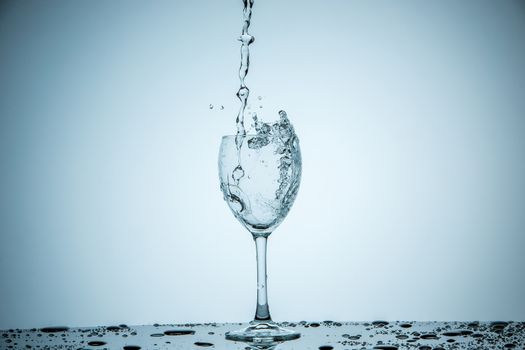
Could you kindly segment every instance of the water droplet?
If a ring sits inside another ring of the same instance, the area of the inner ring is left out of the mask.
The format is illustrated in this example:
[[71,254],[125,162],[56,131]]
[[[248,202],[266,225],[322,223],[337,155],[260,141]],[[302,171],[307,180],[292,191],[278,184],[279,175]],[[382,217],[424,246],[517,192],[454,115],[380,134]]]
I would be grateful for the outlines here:
[[172,336],[188,335],[192,335],[196,333],[195,332],[194,330],[168,330],[164,332],[165,335]]
[[194,345],[202,347],[210,347],[214,346],[214,344],[206,342],[195,342]]
[[508,322],[498,321],[494,322],[493,321],[490,325],[491,329],[495,332],[501,332],[508,324]]
[[40,329],[40,331],[46,333],[50,333],[63,332],[68,331],[69,327],[61,326],[57,326],[59,327],[45,327]]
[[449,331],[451,332],[446,332],[442,333],[444,336],[451,337],[461,336],[461,332],[455,331]]
[[422,339],[437,339],[439,338],[435,335],[437,334],[430,333],[428,334],[424,334],[419,337]]
[[372,324],[373,326],[378,327],[383,327],[389,324],[389,322],[380,320],[376,321],[373,321]]
[[101,346],[106,344],[106,342],[102,341],[92,341],[88,342],[88,345],[91,346]]
[[209,104],[209,108],[210,110],[214,108],[215,107],[211,104]]

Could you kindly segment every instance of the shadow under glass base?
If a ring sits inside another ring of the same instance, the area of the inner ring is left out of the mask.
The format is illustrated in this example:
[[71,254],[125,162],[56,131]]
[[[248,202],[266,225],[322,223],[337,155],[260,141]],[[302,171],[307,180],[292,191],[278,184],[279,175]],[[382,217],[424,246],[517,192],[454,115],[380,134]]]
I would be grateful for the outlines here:
[[282,328],[272,322],[263,322],[254,324],[239,330],[228,332],[224,335],[228,340],[262,344],[286,341],[296,339],[300,337],[300,333]]

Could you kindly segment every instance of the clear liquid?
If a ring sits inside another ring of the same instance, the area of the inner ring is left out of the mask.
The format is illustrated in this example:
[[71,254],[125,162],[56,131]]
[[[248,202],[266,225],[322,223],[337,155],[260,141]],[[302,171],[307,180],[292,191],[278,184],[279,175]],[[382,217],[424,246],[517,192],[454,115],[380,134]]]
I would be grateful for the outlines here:
[[237,136],[236,141],[237,147],[240,147],[243,138],[246,134],[246,130],[244,124],[244,117],[249,95],[249,90],[245,83],[245,79],[249,70],[249,46],[254,42],[255,38],[249,34],[249,30],[252,12],[253,0],[243,0],[244,5],[243,14],[243,26],[241,35],[239,39],[241,42],[241,60],[239,72],[240,87],[237,93],[237,96],[241,102],[241,106],[236,120],[237,132]]
[[253,234],[257,236],[267,236],[280,224],[287,214],[294,201],[298,191],[301,175],[301,159],[298,141],[284,113],[282,113],[282,118],[273,124],[263,123],[259,124],[261,131],[254,135],[246,135],[242,138],[241,147],[237,148],[234,136],[224,137],[221,146],[219,161],[219,169],[222,192],[226,201],[236,218]]
[[[245,124],[245,117],[250,91],[246,84],[245,80],[248,74],[250,62],[249,48],[255,39],[249,32],[254,0],[243,0],[243,27],[239,39],[241,43],[241,59],[239,73],[240,85],[237,95],[241,104],[236,120],[236,129],[235,144],[237,152],[236,161],[231,164],[231,169],[221,169],[221,179],[221,189],[227,202],[235,215],[252,232],[267,232],[275,227],[284,219],[295,199],[299,186],[301,171],[301,162],[299,148],[299,141],[285,111],[280,111],[278,120],[273,123],[266,123],[260,120],[255,112],[251,113],[255,135],[247,135]],[[247,172],[245,168],[247,166],[253,169],[253,160],[256,156],[262,163],[266,162],[265,167],[259,170],[260,175],[252,171]],[[265,189],[272,188],[272,195],[260,188],[256,188],[252,184],[258,180]],[[267,167],[273,167],[276,172],[269,173]],[[244,142],[247,142],[247,148],[243,153]],[[258,151],[251,160],[252,151]],[[259,101],[263,98],[258,96]]]
[[[255,41],[255,37],[249,33],[249,29],[251,22],[252,11],[254,0],[243,0],[244,7],[243,12],[243,25],[241,34],[239,40],[241,43],[241,59],[239,71],[240,87],[236,94],[241,103],[241,106],[236,119],[237,139],[236,138],[237,147],[240,147],[244,137],[246,134],[245,119],[246,109],[249,109],[248,103],[250,91],[246,84],[245,80],[249,72],[250,60],[249,46]],[[257,113],[252,113],[255,128],[257,133],[263,133],[267,130],[263,128],[264,123],[259,123],[257,117]],[[280,111],[279,115],[282,121],[282,113],[287,119],[285,111]],[[290,126],[291,132],[294,132],[288,119],[286,124]],[[259,96],[257,98],[260,102],[263,98]],[[209,108],[214,108],[211,104]],[[262,109],[262,105],[258,107]]]

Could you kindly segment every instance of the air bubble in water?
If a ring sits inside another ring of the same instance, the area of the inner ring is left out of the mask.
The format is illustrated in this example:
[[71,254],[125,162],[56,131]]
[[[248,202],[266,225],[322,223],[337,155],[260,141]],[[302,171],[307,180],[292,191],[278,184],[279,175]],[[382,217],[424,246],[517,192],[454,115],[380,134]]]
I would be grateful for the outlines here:
[[244,171],[240,165],[238,165],[234,170],[232,173],[232,177],[235,182],[238,183],[238,182],[244,175]]

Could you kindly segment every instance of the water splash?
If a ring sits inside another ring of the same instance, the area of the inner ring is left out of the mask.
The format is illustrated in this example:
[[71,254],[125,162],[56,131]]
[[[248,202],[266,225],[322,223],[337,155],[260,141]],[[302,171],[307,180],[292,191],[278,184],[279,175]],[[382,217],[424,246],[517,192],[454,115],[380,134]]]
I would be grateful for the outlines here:
[[[245,81],[249,71],[250,61],[249,48],[255,39],[249,32],[254,0],[243,0],[243,26],[239,40],[241,44],[241,58],[239,72],[240,87],[236,94],[241,104],[236,120],[236,126],[235,145],[237,149],[237,161],[226,180],[221,183],[221,189],[234,214],[241,222],[248,221],[257,221],[253,216],[252,210],[256,204],[250,202],[249,196],[243,192],[244,187],[241,182],[250,179],[249,173],[245,180],[246,170],[242,167],[247,165],[241,158],[241,150],[245,141],[250,149],[256,150],[270,145],[278,161],[279,177],[277,181],[279,186],[275,191],[274,200],[280,204],[273,206],[276,222],[281,221],[287,214],[296,196],[299,187],[300,177],[300,160],[298,139],[285,111],[279,111],[279,119],[273,123],[265,123],[258,119],[257,113],[251,110],[249,103],[250,91]],[[245,124],[247,116],[254,120],[252,125],[255,131],[255,135],[248,135]],[[263,98],[259,94],[257,98],[259,108],[262,108],[261,102]]]

